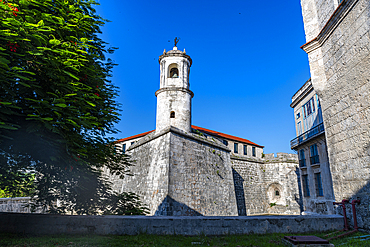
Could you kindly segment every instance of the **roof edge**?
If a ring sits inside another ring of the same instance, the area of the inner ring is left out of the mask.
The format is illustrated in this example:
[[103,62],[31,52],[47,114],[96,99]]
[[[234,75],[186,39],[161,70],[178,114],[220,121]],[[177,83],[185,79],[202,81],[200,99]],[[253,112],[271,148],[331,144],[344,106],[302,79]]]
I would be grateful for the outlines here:
[[250,141],[250,140],[234,136],[230,135],[224,133],[211,130],[207,129],[197,126],[192,125],[191,127],[194,129],[203,131],[211,135],[212,135],[225,138],[225,139],[234,140],[240,142],[245,143],[256,146],[262,148],[264,148],[264,146],[262,146]]

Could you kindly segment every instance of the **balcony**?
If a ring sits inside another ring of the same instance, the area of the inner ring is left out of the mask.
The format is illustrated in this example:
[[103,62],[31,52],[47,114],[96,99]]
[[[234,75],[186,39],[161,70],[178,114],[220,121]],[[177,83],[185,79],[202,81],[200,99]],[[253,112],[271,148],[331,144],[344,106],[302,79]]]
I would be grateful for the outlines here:
[[290,141],[291,149],[295,149],[296,147],[321,134],[325,132],[323,123],[322,123],[318,125],[305,132],[299,136]]

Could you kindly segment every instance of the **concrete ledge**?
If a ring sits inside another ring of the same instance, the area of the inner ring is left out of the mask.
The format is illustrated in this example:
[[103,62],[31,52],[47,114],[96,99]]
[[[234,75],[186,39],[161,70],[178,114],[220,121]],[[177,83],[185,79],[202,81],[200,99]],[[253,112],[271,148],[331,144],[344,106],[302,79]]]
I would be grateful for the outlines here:
[[65,215],[35,214],[9,213],[0,213],[0,232],[38,235],[61,234],[86,234],[109,235],[134,235],[142,233],[161,235],[171,235],[175,234],[184,235],[197,235],[201,234],[210,235],[243,234],[285,233],[303,233],[307,232],[337,230],[341,229],[343,224],[343,217],[338,215],[314,216],[250,216],[228,217],[216,216],[212,217],[198,216],[165,217],[147,216],[87,216]]

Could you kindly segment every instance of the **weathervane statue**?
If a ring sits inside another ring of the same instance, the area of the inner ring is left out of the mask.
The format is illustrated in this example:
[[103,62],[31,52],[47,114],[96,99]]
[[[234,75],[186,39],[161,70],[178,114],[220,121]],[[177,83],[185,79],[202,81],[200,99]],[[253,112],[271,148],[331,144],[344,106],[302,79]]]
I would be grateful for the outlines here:
[[177,47],[177,43],[179,42],[180,38],[175,37],[174,42],[175,43],[174,46]]

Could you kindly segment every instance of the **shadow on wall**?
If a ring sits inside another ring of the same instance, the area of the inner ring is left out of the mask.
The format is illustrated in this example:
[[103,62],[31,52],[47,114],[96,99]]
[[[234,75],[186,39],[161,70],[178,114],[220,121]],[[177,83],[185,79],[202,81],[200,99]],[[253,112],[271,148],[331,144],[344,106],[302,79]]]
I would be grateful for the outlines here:
[[169,196],[167,195],[166,197],[158,207],[154,215],[157,216],[204,216],[198,212],[197,211],[182,203],[178,202]]
[[246,207],[244,189],[243,184],[244,180],[240,174],[232,168],[233,177],[235,193],[237,205],[238,212],[238,216],[246,216]]
[[295,197],[294,199],[298,204],[300,208],[300,210],[301,214],[304,210],[303,205],[303,197],[301,184],[300,175],[300,171],[298,167],[295,169],[296,177],[297,175],[297,180],[299,196],[297,198],[296,194],[294,195]]

